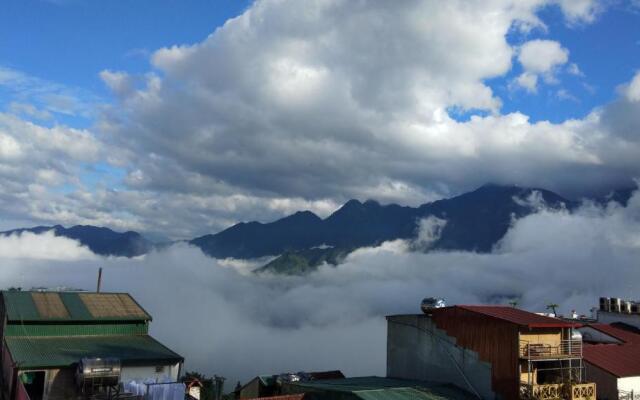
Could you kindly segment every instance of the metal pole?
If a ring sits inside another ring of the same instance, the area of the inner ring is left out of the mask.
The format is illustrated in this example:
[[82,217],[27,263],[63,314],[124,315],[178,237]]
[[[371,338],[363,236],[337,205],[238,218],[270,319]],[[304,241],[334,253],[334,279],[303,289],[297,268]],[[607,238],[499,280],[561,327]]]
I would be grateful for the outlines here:
[[102,272],[102,267],[100,267],[98,272],[97,289],[97,293],[100,293],[101,288]]

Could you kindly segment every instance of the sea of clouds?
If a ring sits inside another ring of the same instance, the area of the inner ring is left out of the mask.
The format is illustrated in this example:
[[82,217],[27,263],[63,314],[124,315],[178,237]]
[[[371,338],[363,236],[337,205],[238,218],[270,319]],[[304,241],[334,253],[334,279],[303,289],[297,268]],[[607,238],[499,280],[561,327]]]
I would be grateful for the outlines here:
[[285,371],[340,369],[347,375],[384,375],[386,354],[386,314],[419,312],[419,302],[425,296],[442,296],[449,304],[474,303],[505,303],[517,297],[520,307],[534,311],[545,311],[546,303],[559,303],[561,312],[567,314],[573,309],[585,314],[597,304],[599,296],[635,298],[640,277],[640,192],[636,192],[626,207],[611,202],[606,208],[589,203],[572,213],[540,207],[535,214],[514,221],[507,234],[491,253],[457,252],[420,252],[415,250],[437,235],[445,221],[422,221],[418,242],[395,241],[355,251],[339,267],[324,266],[308,276],[294,277],[251,274],[251,270],[260,265],[260,261],[216,260],[205,256],[196,248],[181,243],[136,259],[98,257],[74,241],[47,233],[39,235],[29,234],[0,238],[0,287],[63,286],[94,290],[98,266],[104,268],[103,291],[130,292],[152,315],[151,333],[186,358],[186,369],[222,375],[229,379],[229,387],[258,374],[272,374]]

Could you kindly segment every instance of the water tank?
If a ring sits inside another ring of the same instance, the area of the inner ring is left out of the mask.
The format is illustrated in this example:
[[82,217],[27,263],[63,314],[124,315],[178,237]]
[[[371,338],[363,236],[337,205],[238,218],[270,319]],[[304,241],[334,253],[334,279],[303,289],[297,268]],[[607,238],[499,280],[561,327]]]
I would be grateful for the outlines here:
[[429,297],[424,299],[423,299],[421,303],[421,310],[426,314],[430,314],[434,310],[432,309],[442,308],[446,306],[446,304],[445,300],[441,298]]
[[624,301],[623,303],[622,312],[625,313],[630,314],[632,311],[632,302],[630,301]]
[[640,313],[640,305],[638,303],[634,302],[632,302],[631,307],[631,313],[635,314]]
[[97,389],[103,387],[115,386],[119,384],[121,371],[121,367],[120,360],[115,358],[83,358],[79,361],[76,373],[76,381],[83,393],[92,393]]
[[571,334],[571,340],[578,341],[582,341],[582,335],[580,331],[576,329],[572,329]]
[[622,312],[622,300],[619,298],[611,298],[611,312],[615,312],[618,313]]
[[600,297],[600,310],[603,311],[608,312],[610,311],[611,303],[610,298],[606,297]]

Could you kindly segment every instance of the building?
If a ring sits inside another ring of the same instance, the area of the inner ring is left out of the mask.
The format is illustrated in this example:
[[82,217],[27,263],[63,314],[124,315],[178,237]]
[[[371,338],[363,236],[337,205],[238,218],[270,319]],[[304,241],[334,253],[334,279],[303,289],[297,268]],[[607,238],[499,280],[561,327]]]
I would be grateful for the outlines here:
[[601,323],[585,324],[580,329],[585,343],[584,350],[585,372],[588,379],[596,383],[598,399],[608,400],[621,399],[632,399],[640,394],[640,330],[624,323],[605,324]]
[[283,387],[283,392],[290,394],[303,394],[305,400],[470,400],[476,398],[467,392],[452,385],[427,383],[427,382],[374,377],[357,377],[344,379],[295,382],[286,383]]
[[247,399],[269,397],[277,396],[282,394],[282,383],[294,380],[303,380],[310,381],[334,379],[344,379],[345,377],[341,371],[337,370],[332,371],[312,372],[301,372],[294,374],[289,373],[273,375],[261,375],[254,378],[238,390],[238,397],[241,399]]
[[576,335],[576,323],[540,315],[515,308],[503,306],[480,306],[461,305],[434,309],[428,314],[388,316],[387,377],[434,382],[451,383],[483,399],[596,399],[596,385],[585,380],[583,367],[582,342]]
[[0,297],[0,335],[2,342],[1,374],[2,399],[54,400],[75,398],[78,394],[75,376],[78,363],[83,359],[117,359],[120,382],[141,381],[150,379],[176,381],[180,373],[183,358],[150,336],[147,331],[152,318],[130,295],[121,293],[55,292],[3,291]]

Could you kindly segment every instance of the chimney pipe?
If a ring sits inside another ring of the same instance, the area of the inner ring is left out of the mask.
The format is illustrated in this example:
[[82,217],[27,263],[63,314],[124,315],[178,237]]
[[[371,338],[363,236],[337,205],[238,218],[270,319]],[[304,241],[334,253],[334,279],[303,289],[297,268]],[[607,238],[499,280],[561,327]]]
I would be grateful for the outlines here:
[[100,267],[99,270],[98,274],[97,287],[97,293],[100,293],[101,288],[102,274],[102,267]]

